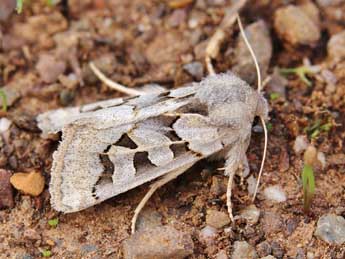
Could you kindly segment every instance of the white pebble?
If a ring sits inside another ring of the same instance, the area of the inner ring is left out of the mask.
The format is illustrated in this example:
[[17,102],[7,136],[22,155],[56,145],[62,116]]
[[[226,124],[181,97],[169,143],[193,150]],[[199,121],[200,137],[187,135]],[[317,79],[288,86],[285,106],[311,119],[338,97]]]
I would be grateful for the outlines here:
[[270,200],[276,202],[285,202],[287,198],[285,193],[283,189],[279,186],[277,185],[273,185],[275,186],[272,186],[265,188],[264,193],[265,197]]
[[308,146],[309,145],[308,140],[306,136],[300,135],[301,136],[297,136],[296,140],[295,138],[294,146],[294,150],[296,154],[299,154],[303,152]]
[[10,127],[12,123],[12,121],[11,121],[6,118],[1,118],[0,121],[0,133],[3,133],[7,131]]
[[199,237],[201,241],[207,244],[212,244],[214,242],[217,235],[217,229],[216,229],[213,227],[209,226],[205,226],[200,232]]
[[317,160],[321,163],[322,167],[323,170],[326,166],[326,158],[324,153],[322,152],[318,152],[317,155]]

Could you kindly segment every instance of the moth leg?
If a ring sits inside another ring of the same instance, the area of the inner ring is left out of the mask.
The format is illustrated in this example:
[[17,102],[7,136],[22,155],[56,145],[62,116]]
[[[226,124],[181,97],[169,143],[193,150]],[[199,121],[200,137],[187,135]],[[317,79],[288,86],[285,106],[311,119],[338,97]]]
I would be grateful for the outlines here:
[[243,162],[239,169],[240,169],[239,173],[241,178],[241,184],[242,186],[244,182],[244,178],[248,176],[250,171],[250,169],[248,161],[246,154],[243,158]]
[[227,201],[227,207],[229,216],[232,222],[234,222],[234,219],[232,211],[232,204],[231,200],[232,190],[232,186],[234,177],[241,164],[241,158],[243,157],[240,146],[242,144],[236,144],[234,147],[229,150],[225,157],[226,158],[225,167],[225,175],[229,176],[228,182],[226,195]]
[[193,165],[189,163],[189,165],[168,173],[158,180],[151,185],[149,190],[141,201],[137,206],[134,212],[134,215],[131,222],[131,230],[132,234],[135,232],[136,224],[139,214],[147,202],[157,189],[174,179],[184,172]]

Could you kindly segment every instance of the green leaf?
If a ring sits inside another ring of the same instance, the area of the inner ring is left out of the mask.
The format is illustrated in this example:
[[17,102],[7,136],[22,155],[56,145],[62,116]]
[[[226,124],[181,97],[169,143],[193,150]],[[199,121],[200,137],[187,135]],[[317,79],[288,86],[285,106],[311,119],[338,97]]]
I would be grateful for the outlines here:
[[277,99],[281,96],[279,95],[281,94],[274,92],[270,94],[270,100],[272,100],[272,101]]
[[0,91],[0,96],[2,100],[2,111],[6,112],[7,110],[7,97],[5,93],[1,88]]
[[267,124],[266,122],[266,127],[268,131],[272,131],[273,127],[272,123],[268,122]]
[[51,257],[52,256],[52,252],[49,250],[44,250],[41,252],[43,257]]
[[23,4],[24,0],[17,0],[17,2],[16,9],[18,14],[20,14],[22,12],[23,8]]
[[59,219],[57,218],[52,219],[48,220],[48,224],[52,227],[57,227],[58,223],[59,223]]
[[304,208],[305,212],[308,212],[310,208],[311,204],[315,191],[315,179],[313,170],[312,166],[308,165],[304,165],[302,173],[303,196],[304,202]]
[[314,73],[314,72],[310,70],[307,66],[298,66],[300,67],[292,68],[283,68],[278,71],[283,75],[293,74],[297,75],[300,79],[302,81],[309,87],[313,85],[312,84],[310,80],[308,79],[306,75]]

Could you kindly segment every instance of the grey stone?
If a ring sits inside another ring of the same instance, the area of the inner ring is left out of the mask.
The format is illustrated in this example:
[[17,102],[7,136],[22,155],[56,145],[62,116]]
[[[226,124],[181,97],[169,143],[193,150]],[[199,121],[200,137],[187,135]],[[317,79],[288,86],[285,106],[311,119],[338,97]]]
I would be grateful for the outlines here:
[[288,43],[292,45],[313,45],[319,40],[321,36],[320,29],[313,19],[304,12],[300,7],[293,5],[289,5],[280,8],[276,10],[274,17],[274,26],[277,33],[281,39]]
[[183,65],[183,69],[185,70],[192,76],[197,80],[201,80],[204,74],[204,70],[203,65],[199,62],[194,62]]
[[[248,39],[257,59],[263,77],[265,77],[270,61],[272,54],[272,45],[270,36],[269,31],[265,22],[261,20],[251,24],[245,28],[245,32]],[[239,36],[235,50],[235,64],[232,70],[243,79],[252,85],[256,80],[256,68],[251,55],[245,43],[243,38],[239,34]]]
[[136,227],[137,231],[142,231],[148,229],[155,228],[153,227],[161,226],[161,222],[162,218],[161,214],[154,210],[150,209],[144,209],[140,214],[137,221],[137,225]]
[[265,198],[272,201],[277,203],[284,202],[285,202],[287,198],[285,193],[283,189],[278,185],[272,185],[274,186],[270,186],[264,189],[264,194]]
[[227,213],[211,209],[210,209],[208,210],[207,211],[206,220],[206,224],[215,228],[219,229],[230,223],[230,219],[228,214]]
[[184,258],[189,255],[193,254],[194,245],[190,234],[179,231],[169,226],[163,226],[137,232],[128,239],[124,241],[123,245],[124,259],[165,259],[172,258],[177,259]]
[[332,36],[328,42],[327,47],[328,56],[333,59],[336,60],[340,60],[344,58],[345,56],[345,30],[342,31]]
[[322,240],[330,244],[342,245],[345,241],[345,220],[343,217],[335,215],[336,214],[328,214],[320,217],[319,221],[318,219],[317,227],[315,232],[315,236],[316,236]]
[[240,217],[246,219],[247,223],[253,225],[257,223],[260,215],[260,212],[258,208],[257,208],[254,204],[250,205],[240,212]]
[[232,259],[250,259],[257,258],[257,255],[255,249],[249,244],[245,241],[235,241],[233,248]]

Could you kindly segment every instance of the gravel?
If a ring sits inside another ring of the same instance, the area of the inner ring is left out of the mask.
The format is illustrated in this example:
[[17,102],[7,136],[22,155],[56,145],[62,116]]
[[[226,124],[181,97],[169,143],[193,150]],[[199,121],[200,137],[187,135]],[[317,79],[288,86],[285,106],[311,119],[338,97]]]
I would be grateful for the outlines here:
[[249,244],[245,241],[235,241],[233,248],[232,259],[250,259],[257,258],[257,255],[255,249]]

